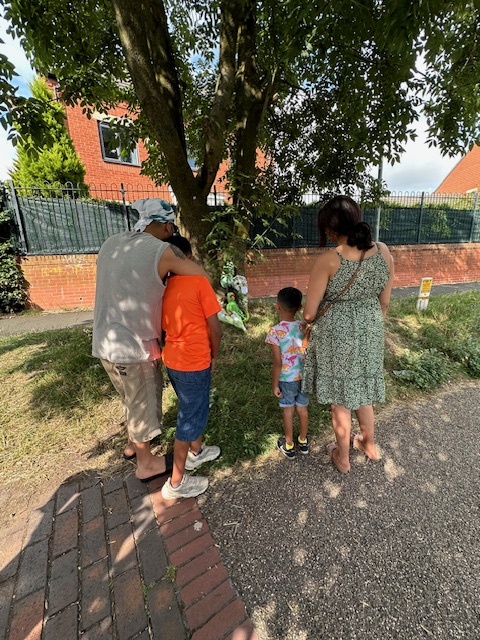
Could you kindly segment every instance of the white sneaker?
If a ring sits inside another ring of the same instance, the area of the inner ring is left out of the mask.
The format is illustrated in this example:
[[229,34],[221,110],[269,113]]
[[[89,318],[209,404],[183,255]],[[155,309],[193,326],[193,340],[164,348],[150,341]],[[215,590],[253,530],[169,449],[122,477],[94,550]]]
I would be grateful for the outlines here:
[[184,474],[181,484],[177,488],[173,488],[171,484],[171,478],[169,477],[167,481],[163,486],[161,492],[163,498],[169,500],[183,498],[195,497],[204,492],[205,492],[208,487],[208,480],[206,477],[198,476],[192,476]]
[[204,445],[198,455],[193,454],[190,450],[188,451],[187,458],[185,466],[186,470],[190,471],[196,469],[202,464],[206,462],[214,460],[219,457],[221,451],[219,447],[215,445],[212,446]]

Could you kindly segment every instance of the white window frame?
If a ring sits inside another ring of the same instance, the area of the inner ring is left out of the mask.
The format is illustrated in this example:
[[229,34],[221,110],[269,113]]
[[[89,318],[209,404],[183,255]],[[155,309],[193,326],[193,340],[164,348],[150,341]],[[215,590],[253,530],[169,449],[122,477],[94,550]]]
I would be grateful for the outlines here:
[[102,155],[102,159],[106,162],[138,167],[140,166],[138,146],[138,142],[131,151],[129,157],[125,158],[121,158],[121,146],[119,144],[115,151],[116,151],[117,157],[110,157],[107,155],[107,151],[103,134],[103,130],[110,130],[110,123],[105,119],[98,121],[98,128]]

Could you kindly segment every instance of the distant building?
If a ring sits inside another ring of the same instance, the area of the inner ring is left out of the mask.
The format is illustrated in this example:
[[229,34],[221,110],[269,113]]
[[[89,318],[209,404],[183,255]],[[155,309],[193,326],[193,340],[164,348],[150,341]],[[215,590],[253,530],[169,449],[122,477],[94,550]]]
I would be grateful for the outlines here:
[[480,191],[480,146],[475,145],[456,165],[450,172],[436,190],[435,194],[466,194]]

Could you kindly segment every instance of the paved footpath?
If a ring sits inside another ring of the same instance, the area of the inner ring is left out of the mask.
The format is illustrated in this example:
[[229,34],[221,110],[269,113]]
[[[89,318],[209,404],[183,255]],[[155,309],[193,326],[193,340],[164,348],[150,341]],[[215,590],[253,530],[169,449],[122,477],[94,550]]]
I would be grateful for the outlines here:
[[64,484],[47,501],[37,505],[21,525],[17,524],[0,532],[0,638],[7,640],[134,640],[259,640],[246,613],[244,603],[233,587],[206,522],[199,510],[195,499],[165,501],[159,493],[165,479],[158,479],[146,487],[130,474],[106,480],[90,478],[86,481]]
[[[193,640],[259,640],[259,636],[246,612],[244,603],[233,586],[208,526],[195,499],[164,502],[160,492],[164,479],[159,479],[145,486],[130,472],[108,480],[89,477],[84,480],[63,484],[54,494],[34,505],[28,517],[0,531],[0,638],[7,640]],[[50,314],[0,318],[0,336],[91,323],[91,311],[73,314]],[[462,290],[479,288],[480,283],[471,283]]]

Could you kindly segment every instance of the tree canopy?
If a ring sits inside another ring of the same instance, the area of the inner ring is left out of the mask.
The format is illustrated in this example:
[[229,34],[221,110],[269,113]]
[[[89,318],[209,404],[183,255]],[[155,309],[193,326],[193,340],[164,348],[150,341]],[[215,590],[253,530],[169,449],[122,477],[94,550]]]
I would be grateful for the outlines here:
[[[60,81],[65,103],[81,102],[86,112],[125,102],[127,114],[138,115],[131,133],[146,140],[150,158],[143,169],[158,182],[169,181],[178,201],[183,222],[197,248],[205,249],[221,228],[245,237],[253,211],[267,215],[298,200],[302,193],[368,186],[368,168],[382,157],[395,162],[414,130],[413,125],[422,111],[427,116],[429,141],[450,154],[469,147],[479,138],[480,12],[474,0],[447,2],[443,0],[339,0],[334,3],[315,0],[89,0],[73,3],[62,0],[0,0],[12,29],[35,66],[43,74],[54,73]],[[228,224],[221,225],[207,213],[206,201],[222,159],[229,158],[228,190],[234,198]],[[0,92],[7,93],[13,72],[7,61],[0,60],[3,76]],[[2,113],[4,122],[16,111],[15,121],[22,125],[21,106],[10,100],[10,110]],[[192,171],[188,159],[194,156],[199,170]],[[262,150],[265,161],[257,163],[258,150]],[[225,242],[234,245],[225,230]]]

